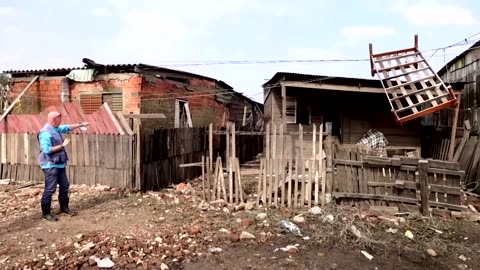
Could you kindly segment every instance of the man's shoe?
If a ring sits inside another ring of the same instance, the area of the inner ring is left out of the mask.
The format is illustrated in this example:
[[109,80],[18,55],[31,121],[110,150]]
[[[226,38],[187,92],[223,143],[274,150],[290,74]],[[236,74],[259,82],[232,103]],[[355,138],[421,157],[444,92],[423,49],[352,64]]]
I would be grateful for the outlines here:
[[44,214],[43,213],[42,218],[47,220],[50,221],[58,221],[58,218],[55,216],[49,213],[48,214]]
[[74,216],[78,214],[78,212],[69,208],[69,201],[67,200],[60,200],[60,212],[64,214],[71,215],[69,216]]
[[78,212],[69,208],[62,208],[61,211],[61,213],[66,214],[71,216],[75,216],[78,215]]
[[41,205],[42,211],[42,218],[43,218],[49,221],[58,221],[58,218],[54,215],[51,213],[51,209],[50,204],[43,204]]

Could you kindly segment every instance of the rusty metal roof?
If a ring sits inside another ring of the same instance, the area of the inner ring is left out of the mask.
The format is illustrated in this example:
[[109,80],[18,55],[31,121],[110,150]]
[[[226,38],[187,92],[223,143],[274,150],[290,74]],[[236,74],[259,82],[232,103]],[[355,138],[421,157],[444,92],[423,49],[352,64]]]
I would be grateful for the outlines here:
[[75,102],[70,102],[57,106],[51,106],[39,114],[33,115],[9,114],[5,119],[0,122],[0,133],[26,133],[33,134],[38,133],[47,121],[47,116],[49,112],[56,110],[62,115],[62,124],[73,124],[83,122],[89,122],[91,123],[89,127],[86,131],[81,131],[80,129],[76,129],[70,133],[79,134],[79,133],[88,134],[99,134],[120,135],[127,134],[126,130],[111,111],[107,103],[105,103],[95,112],[91,114],[85,114],[80,106],[80,104]]

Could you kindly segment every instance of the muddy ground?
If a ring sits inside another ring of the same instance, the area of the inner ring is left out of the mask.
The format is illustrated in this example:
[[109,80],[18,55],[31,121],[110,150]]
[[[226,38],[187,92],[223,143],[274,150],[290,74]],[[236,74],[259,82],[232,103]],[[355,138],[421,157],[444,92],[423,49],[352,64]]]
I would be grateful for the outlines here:
[[[169,189],[158,192],[141,193],[102,187],[71,186],[72,206],[81,212],[76,217],[60,216],[59,222],[49,222],[41,219],[39,204],[42,186],[24,187],[17,185],[0,185],[0,269],[98,269],[98,264],[113,264],[113,269],[176,269],[412,269],[480,269],[480,222],[437,217],[423,218],[417,214],[398,216],[349,207],[327,207],[318,212],[307,209],[295,211],[251,208],[249,203],[244,210],[220,202],[213,204],[202,203],[198,188],[198,182],[193,181],[193,188],[184,193]],[[302,234],[297,235],[281,230],[278,222],[285,219],[296,222]],[[405,235],[407,231],[414,237],[410,238]],[[374,257],[369,259],[361,251]],[[53,209],[59,208],[55,201]]]

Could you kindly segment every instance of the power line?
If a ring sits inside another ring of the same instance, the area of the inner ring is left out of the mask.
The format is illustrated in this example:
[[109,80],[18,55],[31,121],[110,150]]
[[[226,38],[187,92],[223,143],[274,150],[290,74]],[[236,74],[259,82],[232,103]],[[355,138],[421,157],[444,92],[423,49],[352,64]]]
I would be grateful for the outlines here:
[[[162,66],[171,67],[201,66],[224,65],[235,65],[268,64],[296,63],[333,63],[356,62],[365,62],[371,60],[368,58],[348,58],[344,59],[290,59],[268,60],[235,60],[213,61],[212,60],[206,61],[165,61],[168,63],[179,63],[177,64],[168,64]],[[463,40],[453,44],[443,47],[420,51],[422,53],[434,51],[432,55],[429,59],[434,56],[434,54],[440,50],[444,50],[456,47],[463,46],[473,43],[480,40],[480,39],[476,39],[468,41],[470,38],[480,34],[480,32]],[[440,57],[445,57],[443,56],[437,56]]]

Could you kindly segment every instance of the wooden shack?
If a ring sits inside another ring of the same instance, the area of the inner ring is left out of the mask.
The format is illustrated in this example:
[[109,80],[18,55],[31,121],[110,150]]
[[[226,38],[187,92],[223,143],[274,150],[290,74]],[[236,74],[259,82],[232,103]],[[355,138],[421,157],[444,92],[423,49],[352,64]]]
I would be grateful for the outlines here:
[[[404,155],[408,152],[412,152],[417,156],[421,156],[422,136],[422,119],[416,119],[400,125],[396,122],[380,81],[375,79],[368,79],[302,74],[279,72],[263,85],[264,91],[264,108],[265,124],[278,127],[283,124],[286,134],[283,154],[289,156],[292,152],[299,153],[297,138],[296,134],[301,124],[304,133],[312,132],[314,123],[318,127],[323,124],[323,135],[331,134],[336,142],[345,145],[356,144],[361,137],[372,128],[382,132],[388,141],[387,152],[388,156],[397,155]],[[313,136],[304,136],[303,148],[304,158],[312,155],[311,144]]]

